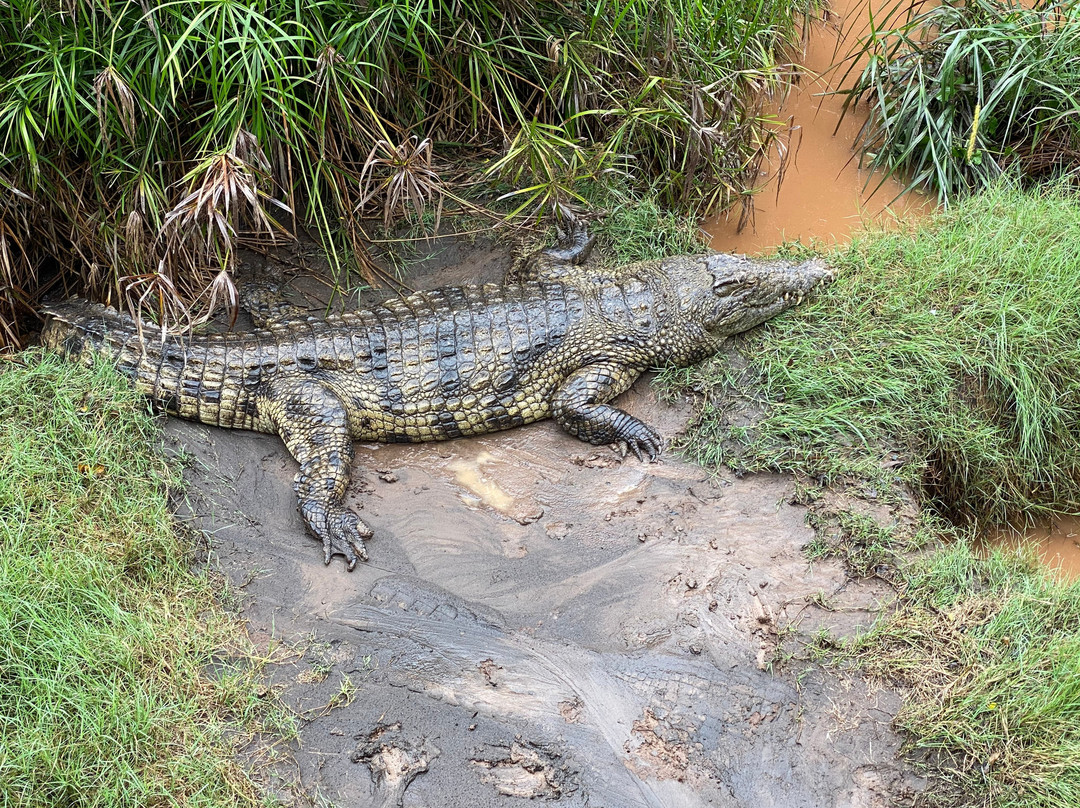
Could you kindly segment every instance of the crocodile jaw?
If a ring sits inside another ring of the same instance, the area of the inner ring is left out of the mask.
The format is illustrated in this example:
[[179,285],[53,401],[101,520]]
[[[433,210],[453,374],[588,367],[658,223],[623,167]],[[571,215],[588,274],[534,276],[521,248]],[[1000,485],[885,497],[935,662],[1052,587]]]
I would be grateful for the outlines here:
[[797,265],[783,261],[763,261],[751,260],[742,256],[718,255],[710,257],[709,268],[713,277],[712,299],[706,306],[708,312],[704,319],[707,330],[713,337],[725,337],[743,332],[802,302],[812,291],[833,281],[834,273],[818,257]]

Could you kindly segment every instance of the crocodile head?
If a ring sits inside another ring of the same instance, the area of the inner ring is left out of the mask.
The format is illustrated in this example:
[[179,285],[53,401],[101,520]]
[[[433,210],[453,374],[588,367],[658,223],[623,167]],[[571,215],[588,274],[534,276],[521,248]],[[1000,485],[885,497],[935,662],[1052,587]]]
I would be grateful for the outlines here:
[[746,331],[799,303],[815,289],[833,280],[833,272],[818,258],[798,264],[777,260],[755,260],[732,254],[715,254],[707,257],[667,265],[665,269],[677,292],[682,317],[703,329],[699,334],[700,343],[689,350],[696,356],[687,358],[692,361],[717,349],[725,338]]
[[742,256],[720,254],[709,258],[706,262],[711,279],[712,295],[703,302],[706,313],[702,320],[712,335],[724,337],[743,332],[798,304],[817,287],[831,281],[834,273],[819,259],[815,258],[800,264],[778,261],[755,261]]

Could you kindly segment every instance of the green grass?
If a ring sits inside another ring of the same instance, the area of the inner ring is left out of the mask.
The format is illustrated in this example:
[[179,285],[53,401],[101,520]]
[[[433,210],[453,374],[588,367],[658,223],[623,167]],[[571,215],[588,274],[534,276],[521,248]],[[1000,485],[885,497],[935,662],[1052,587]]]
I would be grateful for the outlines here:
[[[177,470],[153,449],[159,436],[142,400],[108,368],[90,371],[33,351],[0,362],[0,807],[241,806],[256,800],[255,788],[238,765],[226,733],[240,740],[260,726],[267,708],[257,695],[257,677],[252,666],[229,663],[230,653],[242,651],[240,627],[214,607],[210,583],[189,573],[192,549],[176,535],[168,507],[167,490],[179,482]],[[218,672],[212,681],[203,672],[212,662]]]
[[[865,235],[828,256],[840,277],[808,305],[772,322],[740,344],[741,363],[718,358],[697,368],[666,374],[666,383],[693,387],[705,394],[705,406],[683,449],[705,464],[726,464],[736,469],[793,471],[822,484],[849,478],[882,492],[897,482],[911,485],[922,500],[957,522],[981,525],[1024,522],[1059,512],[1080,512],[1080,350],[1080,202],[1062,186],[1026,193],[1001,183],[910,230]],[[747,420],[745,410],[760,414]]]
[[757,167],[778,132],[764,112],[768,91],[782,88],[791,73],[785,55],[797,41],[808,0],[603,0],[537,4],[518,0],[400,0],[288,2],[91,0],[68,6],[40,0],[0,2],[0,347],[23,340],[22,321],[42,294],[39,271],[60,266],[71,286],[185,326],[236,300],[230,277],[240,248],[307,230],[326,246],[337,269],[357,268],[370,280],[378,275],[367,251],[364,219],[423,219],[428,211],[476,209],[462,194],[480,182],[520,219],[537,219],[582,202],[579,181],[612,177],[681,210],[715,209],[758,183]]
[[816,510],[812,508],[807,512],[807,523],[814,531],[814,536],[803,550],[810,561],[820,558],[839,558],[845,565],[848,575],[855,578],[867,578],[876,577],[891,583],[896,581],[910,555],[936,542],[939,535],[928,527],[913,531],[895,525],[883,526],[872,516],[847,510]]
[[653,196],[640,196],[624,189],[595,186],[589,204],[606,212],[592,229],[598,237],[597,252],[601,258],[609,258],[615,264],[624,264],[667,257],[704,252],[705,246],[696,215],[665,210]]
[[985,558],[977,555],[960,542],[910,568],[896,608],[877,621],[871,630],[832,655],[835,660],[852,662],[871,675],[905,690],[905,701],[894,723],[909,734],[908,753],[924,762],[935,779],[932,804],[1013,808],[1058,808],[1080,804],[1080,583],[1066,584],[1053,580],[1030,559],[996,552]]
[[1039,180],[1054,172],[1074,170],[1080,153],[1080,11],[1073,0],[1021,3],[1016,0],[968,0],[958,3],[926,3],[919,0],[893,0],[878,11],[867,30],[859,32],[858,56],[850,65],[865,65],[850,83],[847,102],[869,110],[870,116],[859,137],[873,168],[901,172],[910,183],[934,188],[942,201],[952,201],[967,191],[984,188],[1007,171]]

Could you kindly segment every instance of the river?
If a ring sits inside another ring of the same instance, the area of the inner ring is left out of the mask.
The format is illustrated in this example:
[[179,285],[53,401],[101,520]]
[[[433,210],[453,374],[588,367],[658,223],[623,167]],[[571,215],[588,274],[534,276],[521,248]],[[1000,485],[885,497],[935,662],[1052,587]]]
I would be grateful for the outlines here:
[[[882,0],[836,0],[829,11],[810,25],[802,65],[807,69],[799,85],[773,108],[777,119],[792,128],[789,163],[778,192],[777,173],[782,161],[778,150],[763,167],[761,190],[754,196],[754,221],[738,232],[739,210],[705,223],[704,227],[715,250],[753,254],[770,252],[786,240],[832,244],[849,240],[852,234],[869,223],[890,225],[902,219],[930,214],[936,207],[934,198],[918,190],[906,192],[903,182],[863,170],[853,147],[866,117],[864,112],[842,116],[843,97],[827,94],[838,87],[846,68],[833,68],[869,23],[869,9],[883,7]],[[1063,516],[1023,532],[999,531],[986,536],[986,546],[1016,547],[1030,543],[1044,564],[1071,579],[1080,579],[1080,517]]]
[[809,26],[804,58],[800,61],[806,69],[799,85],[773,109],[776,119],[792,126],[789,162],[778,194],[777,175],[781,162],[779,150],[763,165],[761,190],[754,197],[754,222],[738,233],[739,209],[704,224],[714,249],[752,254],[770,251],[785,240],[833,242],[846,240],[867,221],[887,222],[901,216],[933,211],[934,199],[919,191],[907,193],[901,181],[862,170],[853,146],[866,115],[862,111],[842,117],[843,97],[827,94],[838,86],[846,68],[832,68],[868,22],[869,5],[863,0],[836,0],[828,12]]

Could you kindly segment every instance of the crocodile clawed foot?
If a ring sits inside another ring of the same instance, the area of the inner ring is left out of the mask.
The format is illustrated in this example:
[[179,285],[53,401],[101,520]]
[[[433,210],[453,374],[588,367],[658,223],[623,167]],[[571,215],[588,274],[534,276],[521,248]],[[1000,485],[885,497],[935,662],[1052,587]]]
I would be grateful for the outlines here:
[[655,461],[661,453],[663,446],[663,441],[658,434],[642,424],[640,429],[636,431],[634,435],[621,438],[616,444],[621,457],[625,458],[629,452],[633,453],[639,461],[644,462],[647,457],[650,462]]
[[322,541],[324,552],[324,564],[329,565],[334,554],[345,556],[348,571],[353,571],[358,560],[368,560],[364,539],[372,537],[373,531],[352,511],[340,506],[314,502],[301,504],[301,512],[311,531]]
[[568,222],[568,229],[557,224],[557,244],[553,247],[542,250],[542,254],[555,261],[577,266],[583,263],[589,258],[596,242],[596,235],[589,235],[585,222],[572,217]]
[[327,521],[328,533],[322,537],[324,549],[324,564],[329,564],[334,553],[344,555],[347,562],[347,570],[351,572],[355,567],[357,560],[367,560],[368,556],[363,539],[372,537],[373,533],[352,510],[332,508]]

